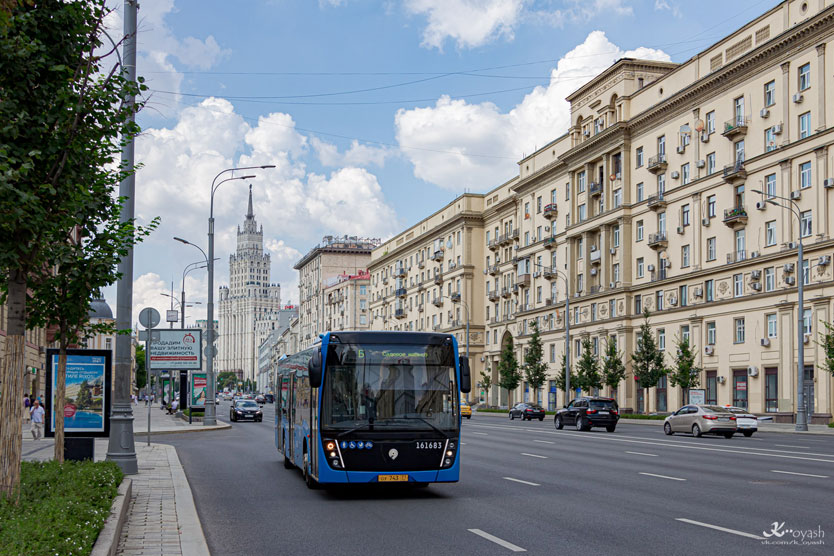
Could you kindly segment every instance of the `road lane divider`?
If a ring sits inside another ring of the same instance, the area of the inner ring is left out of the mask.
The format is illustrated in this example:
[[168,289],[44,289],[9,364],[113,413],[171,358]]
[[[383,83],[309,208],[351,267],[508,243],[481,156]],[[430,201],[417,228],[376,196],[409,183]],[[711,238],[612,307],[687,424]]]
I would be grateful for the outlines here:
[[807,449],[811,449],[810,448],[806,446],[788,445],[778,444],[774,444],[774,446],[792,448]]
[[548,456],[539,455],[535,454],[527,453],[521,453],[521,455],[531,457],[543,459],[549,459]]
[[658,455],[656,454],[647,453],[630,451],[625,451],[625,453],[629,454],[645,456],[652,457],[658,457]]
[[809,477],[816,478],[829,478],[829,476],[825,475],[811,474],[798,472],[794,472],[778,470],[771,470],[771,472],[775,473],[793,475]]
[[552,441],[548,441],[542,440],[534,439],[533,442],[545,444],[554,444],[556,443]]
[[665,479],[679,481],[687,481],[687,479],[663,475],[644,472],[640,472],[638,473],[642,475]]
[[533,486],[541,486],[540,484],[523,480],[510,477],[503,477],[503,479],[510,481],[528,485]]
[[684,518],[675,518],[676,521],[720,531],[757,540],[765,540],[764,537],[745,532],[697,521]]
[[513,552],[526,552],[526,549],[520,547],[507,541],[492,535],[483,531],[479,529],[468,529],[468,531],[503,547],[508,549]]

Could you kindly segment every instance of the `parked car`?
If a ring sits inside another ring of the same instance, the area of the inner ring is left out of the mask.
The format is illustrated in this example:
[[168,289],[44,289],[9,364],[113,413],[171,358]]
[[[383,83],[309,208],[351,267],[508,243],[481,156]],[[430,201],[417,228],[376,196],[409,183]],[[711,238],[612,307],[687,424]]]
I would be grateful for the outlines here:
[[535,418],[542,422],[546,414],[544,408],[537,404],[526,402],[517,404],[509,410],[509,418],[512,420],[517,417],[523,420],[531,420]]
[[272,394],[265,394],[264,396],[266,400],[267,403],[274,403],[274,395]]
[[682,407],[674,413],[666,418],[664,424],[664,433],[671,436],[676,432],[692,433],[696,437],[700,437],[704,434],[713,434],[722,435],[729,439],[733,436],[737,429],[737,416],[726,408],[718,406],[697,404],[691,404]]
[[258,394],[255,398],[256,403],[260,404],[262,405],[266,403],[266,401],[265,396]]
[[230,420],[234,421],[250,419],[257,422],[262,422],[263,414],[259,406],[253,400],[239,400],[234,403],[232,408],[230,408]]
[[568,405],[557,411],[554,420],[555,428],[560,430],[567,425],[572,425],[579,431],[587,431],[594,427],[605,427],[608,432],[615,432],[619,417],[619,409],[615,399],[611,398],[586,396],[574,399]]
[[736,416],[737,432],[741,432],[746,437],[751,437],[758,429],[758,417],[747,410],[743,408],[732,406],[725,406],[725,408]]
[[471,406],[465,401],[461,399],[460,406],[460,413],[462,417],[466,417],[467,419],[471,419],[472,411]]

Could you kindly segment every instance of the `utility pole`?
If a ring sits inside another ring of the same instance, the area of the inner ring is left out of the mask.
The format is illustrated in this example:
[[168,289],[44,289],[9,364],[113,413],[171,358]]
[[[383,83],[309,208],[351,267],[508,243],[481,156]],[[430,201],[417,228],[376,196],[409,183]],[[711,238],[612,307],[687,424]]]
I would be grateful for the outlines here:
[[[106,459],[115,462],[126,475],[138,474],[138,466],[135,449],[133,425],[134,418],[130,396],[131,382],[131,349],[132,335],[120,334],[115,337],[115,376],[111,414],[111,426]],[[133,291],[133,247],[129,245],[127,255],[122,258],[118,266],[121,277],[117,284],[117,304],[116,327],[119,331],[131,329]],[[124,22],[123,65],[122,69],[127,81],[136,82],[136,45],[138,0],[124,0]],[[133,219],[135,210],[135,174],[131,171],[119,185],[119,196],[124,199],[119,220],[124,223]],[[121,158],[122,166],[130,170],[134,169],[134,138],[123,146]],[[129,95],[124,100],[128,107],[135,105],[135,96]],[[130,121],[134,122],[135,114],[130,110]]]

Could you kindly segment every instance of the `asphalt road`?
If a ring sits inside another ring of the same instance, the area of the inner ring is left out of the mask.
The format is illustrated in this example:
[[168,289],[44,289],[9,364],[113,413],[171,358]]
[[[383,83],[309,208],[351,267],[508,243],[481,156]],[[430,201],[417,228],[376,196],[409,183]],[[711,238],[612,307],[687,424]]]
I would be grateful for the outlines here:
[[[172,436],[164,440],[176,446],[190,483],[209,546],[215,556],[292,554],[499,555],[523,549],[532,554],[695,554],[831,554],[834,549],[834,518],[830,512],[834,493],[834,437],[759,432],[751,438],[694,438],[688,435],[665,436],[660,427],[621,424],[614,434],[601,429],[588,432],[555,431],[551,416],[543,422],[524,422],[483,414],[464,421],[462,437],[462,477],[458,484],[438,484],[422,489],[357,487],[308,491],[298,470],[285,470],[273,443],[272,405],[267,405],[264,423],[235,423],[230,431]],[[221,419],[228,420],[228,402],[219,411]],[[811,538],[807,531],[822,532],[823,538]],[[785,546],[764,543],[799,543]]]

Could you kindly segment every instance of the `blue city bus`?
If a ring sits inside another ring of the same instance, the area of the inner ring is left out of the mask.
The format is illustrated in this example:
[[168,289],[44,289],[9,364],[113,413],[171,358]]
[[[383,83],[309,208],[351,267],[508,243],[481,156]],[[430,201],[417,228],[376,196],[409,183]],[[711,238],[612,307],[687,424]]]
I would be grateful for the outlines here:
[[469,393],[471,384],[468,359],[458,356],[458,343],[449,333],[361,332],[328,332],[312,347],[280,360],[275,375],[275,442],[287,469],[300,468],[308,486],[315,489],[319,484],[409,483],[421,486],[433,482],[455,482],[459,480],[460,392]]

